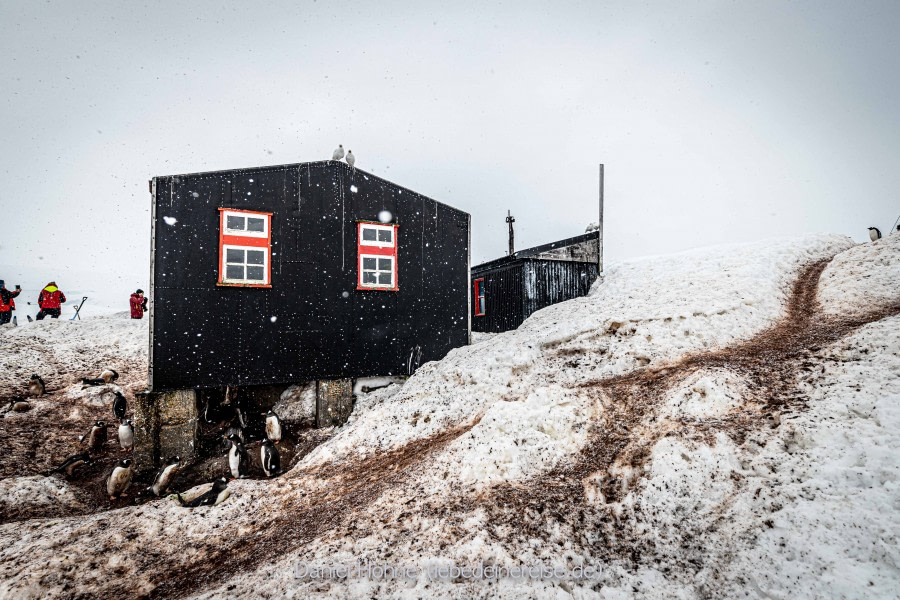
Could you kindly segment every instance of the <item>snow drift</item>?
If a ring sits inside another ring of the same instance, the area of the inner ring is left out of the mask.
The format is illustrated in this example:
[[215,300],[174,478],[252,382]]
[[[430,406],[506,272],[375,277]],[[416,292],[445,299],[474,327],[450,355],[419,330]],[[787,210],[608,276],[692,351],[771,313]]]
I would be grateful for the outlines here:
[[[610,270],[589,296],[538,311],[517,330],[489,337],[423,367],[402,386],[385,387],[361,398],[348,425],[277,480],[231,482],[232,498],[218,506],[187,511],[169,499],[82,518],[34,519],[0,526],[0,594],[30,597],[79,594],[366,597],[392,595],[455,597],[743,597],[890,596],[900,583],[897,450],[900,443],[900,235],[856,247],[842,236],[818,236],[707,249],[625,263]],[[502,570],[503,576],[485,576],[485,567]],[[509,568],[531,566],[525,577]],[[366,564],[367,572],[340,570]]]

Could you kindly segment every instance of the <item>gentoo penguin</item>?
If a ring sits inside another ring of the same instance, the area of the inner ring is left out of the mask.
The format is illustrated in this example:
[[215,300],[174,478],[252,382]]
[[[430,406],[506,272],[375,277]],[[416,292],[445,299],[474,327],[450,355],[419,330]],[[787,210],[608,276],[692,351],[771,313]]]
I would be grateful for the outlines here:
[[277,442],[281,441],[282,435],[282,428],[280,419],[276,413],[272,410],[269,410],[266,416],[266,437],[273,442]]
[[133,469],[132,468],[132,460],[128,459],[124,459],[119,462],[112,472],[107,480],[107,492],[112,501],[117,497],[124,495],[131,483]]
[[157,475],[150,489],[154,495],[158,497],[164,494],[170,485],[173,479],[180,469],[180,458],[177,456],[169,459]]
[[97,420],[88,433],[79,437],[79,441],[83,443],[87,442],[89,450],[96,451],[101,450],[107,442],[107,427],[105,422],[101,420]]
[[179,501],[182,506],[187,507],[210,506],[219,504],[229,497],[230,493],[227,488],[227,478],[221,477],[214,482],[211,489],[193,500],[186,502],[178,492],[176,495]]
[[134,428],[132,420],[126,419],[121,419],[118,429],[118,436],[120,445],[123,451],[128,451],[132,450],[134,441]]
[[280,456],[277,449],[271,440],[265,439],[260,448],[260,454],[262,467],[266,475],[270,477],[280,474]]
[[118,378],[118,373],[112,369],[105,369],[98,378],[82,378],[82,384],[84,385],[95,386],[107,384],[117,380]]
[[92,464],[92,460],[87,452],[84,452],[73,455],[68,458],[60,465],[47,473],[48,476],[54,473],[65,472],[67,477],[71,477],[76,470],[83,466]]
[[124,419],[127,411],[127,401],[124,395],[121,392],[117,391],[115,393],[115,398],[112,405],[115,417],[118,421]]
[[343,147],[340,143],[338,148],[334,150],[333,154],[332,159],[338,161],[344,158],[344,151]]
[[39,397],[45,394],[46,388],[44,380],[37,374],[32,374],[28,387],[30,396]]
[[349,166],[354,167],[355,163],[355,157],[352,152],[352,150],[348,150],[346,156],[346,161]]
[[231,437],[235,435],[242,445],[245,441],[244,430],[239,426],[233,424],[228,426],[223,435],[223,444],[224,448],[229,449],[231,448]]
[[231,474],[235,478],[247,478],[250,464],[249,456],[244,446],[241,442],[237,435],[233,434],[228,437],[232,444],[229,454],[229,466]]
[[870,227],[868,228],[870,240],[874,242],[883,237],[879,229],[875,227]]
[[16,397],[11,400],[6,412],[12,411],[13,412],[25,412],[31,409],[31,404],[25,399],[21,397]]

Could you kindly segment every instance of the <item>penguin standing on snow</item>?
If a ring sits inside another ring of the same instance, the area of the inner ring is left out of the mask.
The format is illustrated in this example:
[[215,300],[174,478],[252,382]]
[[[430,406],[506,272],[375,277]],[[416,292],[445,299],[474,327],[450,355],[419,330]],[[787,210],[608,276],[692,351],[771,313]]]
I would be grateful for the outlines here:
[[65,473],[67,477],[72,477],[76,470],[84,466],[92,465],[92,461],[87,451],[70,456],[60,465],[47,473],[47,476],[56,473]]
[[260,448],[260,454],[262,467],[267,477],[272,477],[281,473],[280,464],[280,454],[271,439],[265,439]]
[[29,395],[34,397],[38,397],[43,396],[46,392],[46,388],[44,380],[37,374],[33,374],[30,379],[28,387]]
[[107,427],[105,422],[101,420],[97,420],[88,433],[79,437],[79,441],[83,443],[87,443],[89,450],[95,451],[99,451],[105,446],[107,439]]
[[82,378],[82,385],[97,386],[111,383],[118,379],[118,373],[112,369],[105,369],[98,378]]
[[112,405],[114,413],[116,419],[120,421],[125,418],[127,410],[127,401],[124,395],[121,392],[117,391],[115,393],[115,398]]
[[229,454],[229,466],[231,473],[234,478],[247,478],[250,464],[249,456],[243,444],[236,434],[232,434],[228,436],[232,444]]
[[120,496],[125,495],[125,493],[130,486],[133,472],[132,463],[131,459],[124,459],[119,462],[112,472],[107,480],[107,492],[111,500],[113,500]]
[[158,497],[164,494],[167,490],[175,476],[180,469],[180,458],[177,456],[169,459],[157,475],[150,489],[154,495]]
[[121,419],[118,429],[118,436],[120,445],[123,451],[132,451],[134,440],[134,428],[132,420],[126,419]]
[[272,410],[269,410],[266,416],[266,437],[273,442],[278,443],[282,438],[282,428],[280,419],[276,413]]
[[879,229],[875,227],[870,227],[868,228],[870,240],[874,242],[883,237]]
[[175,494],[182,506],[191,508],[201,506],[210,506],[219,504],[229,497],[230,493],[227,487],[227,479],[223,477],[215,481],[211,489],[200,496],[188,502],[183,499],[180,493]]

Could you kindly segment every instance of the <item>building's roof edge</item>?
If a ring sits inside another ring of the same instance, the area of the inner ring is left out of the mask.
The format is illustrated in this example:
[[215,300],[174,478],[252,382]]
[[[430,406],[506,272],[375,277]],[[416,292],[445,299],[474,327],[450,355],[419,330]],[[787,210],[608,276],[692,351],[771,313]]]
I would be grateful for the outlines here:
[[154,176],[153,179],[181,177],[204,177],[237,173],[258,172],[284,170],[308,166],[335,166],[361,173],[366,176],[374,178],[403,190],[430,200],[447,208],[458,212],[469,217],[469,213],[419,192],[374,174],[355,167],[351,167],[344,162],[331,160],[315,161],[266,166],[226,169],[211,171]]
[[473,271],[496,267],[519,260],[530,259],[534,259],[537,255],[547,251],[580,243],[594,239],[599,239],[599,231],[594,231],[569,238],[518,251],[511,255],[488,261],[474,266],[470,269]]

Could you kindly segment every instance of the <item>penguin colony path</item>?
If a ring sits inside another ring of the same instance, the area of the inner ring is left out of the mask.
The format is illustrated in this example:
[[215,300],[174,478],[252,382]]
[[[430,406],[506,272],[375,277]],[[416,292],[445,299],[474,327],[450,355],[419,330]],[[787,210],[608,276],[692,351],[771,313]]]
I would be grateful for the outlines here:
[[[497,536],[506,525],[504,536],[509,539],[509,531],[514,531],[520,540],[544,538],[553,527],[571,529],[571,539],[596,558],[628,559],[637,568],[647,536],[629,530],[628,521],[617,518],[609,503],[615,503],[639,483],[640,477],[632,477],[648,460],[655,444],[665,436],[702,440],[712,446],[716,433],[724,433],[739,445],[752,430],[777,427],[784,415],[804,409],[806,398],[797,386],[798,374],[809,367],[811,357],[819,349],[838,340],[865,325],[900,313],[900,302],[853,317],[830,317],[822,314],[816,300],[819,278],[830,258],[807,266],[794,284],[785,315],[775,324],[747,341],[715,351],[687,355],[673,364],[641,369],[626,374],[583,384],[585,391],[595,394],[603,409],[601,421],[595,424],[592,436],[575,460],[556,468],[528,486],[504,484],[496,487],[482,503],[492,515],[488,520]],[[667,392],[696,372],[708,369],[724,369],[743,377],[748,385],[748,396],[740,406],[724,416],[700,419],[662,419],[660,412]],[[605,502],[587,501],[588,479],[602,473],[598,486]],[[696,546],[702,546],[704,540],[696,539]]]
[[[706,440],[722,432],[739,443],[751,431],[778,426],[781,417],[804,408],[805,397],[797,387],[798,376],[816,351],[864,325],[900,313],[900,302],[857,317],[825,317],[815,302],[819,278],[828,260],[806,267],[794,284],[784,317],[773,326],[746,341],[715,351],[687,355],[675,363],[645,369],[580,385],[579,392],[591,395],[602,409],[583,450],[564,464],[528,482],[499,484],[473,497],[470,493],[452,497],[419,499],[417,510],[456,521],[478,507],[488,512],[488,532],[497,540],[512,547],[530,539],[547,539],[561,532],[596,559],[613,558],[639,564],[644,551],[652,552],[652,543],[630,528],[627,519],[619,519],[609,505],[639,484],[639,478],[628,475],[630,469],[645,464],[655,443],[667,435]],[[324,468],[286,477],[283,484],[303,493],[272,494],[256,499],[267,516],[239,525],[226,522],[210,523],[208,542],[190,552],[152,547],[129,556],[129,571],[141,575],[143,595],[154,597],[181,597],[225,584],[234,574],[251,571],[301,548],[330,532],[356,536],[351,524],[385,493],[416,478],[437,454],[477,424],[478,420],[328,471]],[[666,392],[690,375],[707,368],[726,369],[746,379],[750,397],[725,416],[692,420],[658,418]],[[136,595],[131,577],[102,577],[102,568],[54,573],[53,578],[65,580],[67,593],[107,597]],[[108,547],[87,550],[97,554],[83,557],[88,564],[103,564]],[[598,481],[604,502],[592,501],[587,490],[589,480]],[[27,556],[15,556],[0,570],[26,568]],[[685,559],[688,571],[697,569]]]

